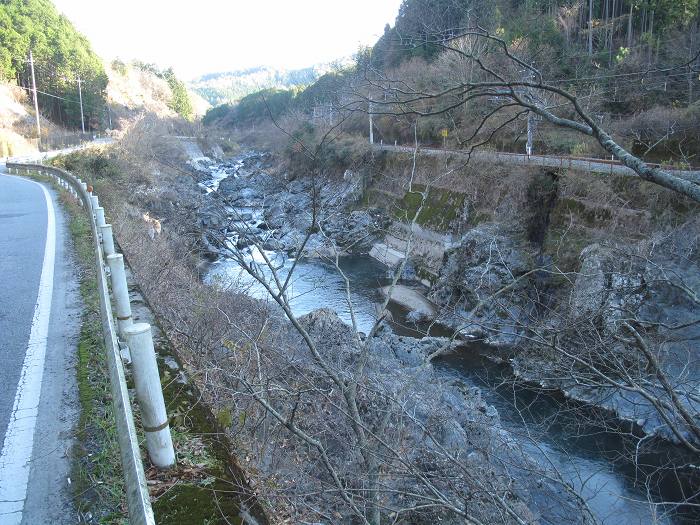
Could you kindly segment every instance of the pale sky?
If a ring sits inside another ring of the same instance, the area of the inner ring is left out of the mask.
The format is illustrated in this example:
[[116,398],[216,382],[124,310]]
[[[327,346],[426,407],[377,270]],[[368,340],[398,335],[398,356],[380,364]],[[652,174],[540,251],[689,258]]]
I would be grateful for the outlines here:
[[164,67],[171,66],[186,80],[205,73],[241,69],[261,65],[292,69],[330,61],[352,55],[360,45],[373,44],[383,32],[385,24],[394,22],[401,0],[233,0],[229,1],[201,0],[184,2],[175,0],[54,0],[55,4],[91,42],[97,53],[107,60],[118,57],[124,60],[138,59]]

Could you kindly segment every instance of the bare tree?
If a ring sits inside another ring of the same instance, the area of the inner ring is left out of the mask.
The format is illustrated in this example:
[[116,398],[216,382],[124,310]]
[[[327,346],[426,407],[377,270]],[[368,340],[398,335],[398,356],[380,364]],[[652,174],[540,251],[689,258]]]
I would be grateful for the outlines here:
[[[532,112],[553,126],[569,129],[595,139],[606,152],[634,171],[640,178],[680,193],[700,203],[700,187],[693,178],[689,180],[679,173],[673,173],[648,164],[622,147],[600,124],[579,97],[559,87],[557,81],[547,81],[539,70],[530,63],[514,54],[504,40],[482,29],[463,30],[458,36],[433,35],[429,42],[446,53],[460,58],[475,74],[470,78],[450,78],[438,79],[426,88],[407,78],[392,78],[388,72],[367,69],[362,78],[354,87],[353,94],[365,104],[372,103],[374,115],[407,115],[424,117],[442,115],[473,102],[497,101],[495,107],[480,117],[479,132],[490,120],[497,120],[503,113],[507,116],[496,128],[496,132],[514,119]],[[695,62],[695,57],[688,62],[658,71],[684,71]],[[482,145],[493,137],[493,131],[485,141],[472,141],[471,149]],[[481,42],[478,46],[463,46],[465,39]],[[359,101],[348,106],[359,111],[362,106]],[[381,98],[372,95],[381,92]]]
[[[439,399],[452,389],[436,378],[428,356],[447,340],[435,341],[425,355],[414,355],[413,366],[406,366],[388,341],[387,308],[412,249],[412,228],[408,230],[403,261],[391,274],[389,290],[368,333],[361,333],[351,293],[352,283],[342,269],[341,256],[357,239],[337,239],[329,223],[345,209],[343,181],[334,180],[323,159],[325,150],[337,137],[337,128],[329,125],[318,133],[315,144],[304,141],[294,132],[284,130],[310,163],[305,181],[306,195],[295,219],[303,233],[287,250],[294,252],[286,262],[267,249],[274,239],[272,230],[253,228],[232,203],[222,202],[222,211],[228,218],[226,233],[211,237],[273,304],[272,314],[255,333],[231,320],[228,352],[212,355],[210,369],[220,379],[211,387],[232,399],[238,413],[246,415],[233,432],[252,432],[260,444],[256,452],[256,470],[264,470],[269,463],[276,465],[266,473],[265,493],[276,506],[303,522],[431,523],[440,518],[465,523],[532,523],[535,518],[530,508],[536,498],[526,479],[537,471],[544,481],[536,490],[559,502],[556,512],[575,512],[582,523],[595,521],[583,501],[556,470],[539,467],[525,451],[498,432],[490,416],[479,415],[480,396],[457,394],[453,412]],[[343,280],[350,326],[324,310],[300,317],[294,310],[295,283],[300,261],[311,251],[319,252],[319,242],[327,247],[322,251]],[[430,185],[415,185],[417,144],[404,188],[420,202],[407,221],[414,226],[430,193]],[[445,176],[443,172],[432,175],[432,180]]]

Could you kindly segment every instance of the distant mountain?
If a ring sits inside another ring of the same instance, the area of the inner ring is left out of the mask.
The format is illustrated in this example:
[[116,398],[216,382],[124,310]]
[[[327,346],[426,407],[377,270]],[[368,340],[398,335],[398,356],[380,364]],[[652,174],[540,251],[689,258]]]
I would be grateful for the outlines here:
[[215,106],[225,103],[233,103],[250,94],[263,89],[274,88],[286,89],[305,86],[313,83],[321,76],[332,69],[337,64],[323,64],[300,69],[285,70],[268,67],[257,67],[243,70],[206,74],[190,82],[188,87]]

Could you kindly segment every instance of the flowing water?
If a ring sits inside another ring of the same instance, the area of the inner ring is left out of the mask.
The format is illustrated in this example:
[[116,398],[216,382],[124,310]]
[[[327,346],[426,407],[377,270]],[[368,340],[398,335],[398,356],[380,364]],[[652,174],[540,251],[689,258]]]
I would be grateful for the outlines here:
[[[497,408],[504,426],[538,463],[557,469],[584,499],[600,522],[621,525],[644,525],[652,523],[696,523],[697,517],[668,519],[664,514],[666,506],[649,504],[646,489],[635,479],[640,474],[623,456],[633,440],[601,427],[578,423],[580,412],[563,410],[566,401],[555,394],[549,395],[513,385],[507,367],[495,364],[482,356],[490,349],[472,344],[456,354],[436,360],[436,367],[444,378],[457,381],[466,387],[479,386],[485,400]],[[301,316],[319,308],[332,308],[347,324],[352,321],[345,281],[333,264],[317,259],[294,260],[283,253],[266,251],[265,255],[276,265],[280,279],[285,279],[296,262],[289,294],[294,312]],[[350,282],[350,298],[358,331],[367,333],[376,319],[376,306],[381,300],[379,288],[388,284],[389,278],[386,267],[368,256],[353,255],[341,258],[339,267]],[[207,276],[208,281],[222,280],[228,283],[234,281],[251,295],[269,301],[267,291],[233,260],[224,258],[214,263]],[[654,500],[679,501],[681,497],[671,469],[655,478],[651,493]],[[641,458],[655,468],[665,462],[666,445],[659,445],[659,452],[654,456]],[[262,253],[253,248],[248,250],[248,260],[261,263],[261,271],[270,279],[270,271],[264,267]],[[397,322],[393,327],[405,335],[417,333],[409,329],[402,330]],[[399,322],[404,312],[394,307],[392,314]],[[221,176],[217,171],[216,187]],[[210,184],[206,190],[215,191]]]
[[[320,260],[313,260],[302,259],[297,262],[289,290],[290,302],[296,315],[303,315],[319,308],[331,308],[348,324],[352,324],[352,319],[345,281],[333,264]],[[376,305],[381,299],[379,288],[389,283],[386,267],[368,256],[348,256],[340,258],[339,263],[340,268],[351,283],[350,297],[358,330],[365,333],[369,332],[376,318]],[[208,280],[221,279],[228,283],[232,280],[246,289],[249,295],[264,300],[269,300],[269,295],[263,286],[240,268],[236,261],[229,259],[223,259],[213,263],[208,276]],[[265,252],[270,259],[280,266],[278,273],[281,279],[286,279],[295,260],[284,255],[274,252]],[[250,259],[261,262],[261,271],[270,279],[271,272],[262,263],[262,257],[254,247],[250,252]]]
[[693,484],[689,480],[679,483],[674,468],[659,469],[680,452],[662,441],[657,443],[653,454],[645,453],[639,457],[640,468],[636,469],[627,458],[638,441],[626,424],[616,429],[591,424],[596,415],[594,410],[566,400],[559,392],[544,392],[513,382],[511,370],[505,365],[496,364],[484,357],[489,348],[472,346],[442,359],[435,365],[443,374],[467,385],[479,387],[485,400],[497,409],[504,427],[517,437],[529,454],[541,464],[556,469],[586,501],[598,519],[604,523],[629,524],[664,523],[696,523],[697,515],[670,519],[665,514],[673,509],[669,506],[649,504],[647,489],[642,485],[645,475],[649,475],[649,491],[654,500],[678,501],[683,500],[682,487]]

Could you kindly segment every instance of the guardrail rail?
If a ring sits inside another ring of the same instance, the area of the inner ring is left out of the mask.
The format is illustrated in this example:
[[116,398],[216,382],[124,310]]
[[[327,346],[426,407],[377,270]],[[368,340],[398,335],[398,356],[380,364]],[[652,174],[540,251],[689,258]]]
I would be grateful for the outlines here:
[[[100,208],[97,196],[88,191],[87,184],[64,170],[40,164],[6,162],[9,173],[21,175],[33,173],[50,177],[60,186],[75,196],[88,213],[94,242],[95,263],[97,267],[98,287],[104,341],[107,353],[112,397],[126,491],[129,519],[131,525],[156,525],[148,490],[125,376],[115,322],[112,311],[105,261],[103,251],[115,253],[110,225],[104,223],[104,210]],[[157,418],[165,418],[165,422],[149,428],[147,419],[153,407],[145,406],[139,394],[139,377],[134,367],[137,395],[142,412],[150,457],[155,458],[149,442],[155,437],[163,438],[163,432],[167,432],[167,440],[170,434],[164,407],[156,406]],[[169,451],[163,446],[158,451],[162,456],[163,450],[167,453],[166,464],[156,465],[165,467],[174,464],[174,454],[171,441]],[[132,326],[141,335],[150,326],[141,323]],[[150,354],[145,350],[145,358],[149,358],[153,352],[151,340]],[[158,391],[162,404],[162,393],[158,379]],[[130,348],[133,355],[136,348]],[[154,353],[151,361],[155,363]]]
[[[530,155],[518,153],[477,150],[473,151],[456,149],[427,147],[419,145],[418,151],[430,155],[443,155],[447,154],[472,157],[475,161],[483,161],[515,165],[530,165],[555,168],[577,169],[594,173],[603,173],[638,177],[638,174],[618,160],[556,155]],[[672,174],[700,184],[700,170],[695,168],[683,169],[652,163],[646,163],[650,166],[663,169]],[[404,153],[411,153],[415,152],[415,146],[395,144],[374,143],[374,147],[380,150]]]

